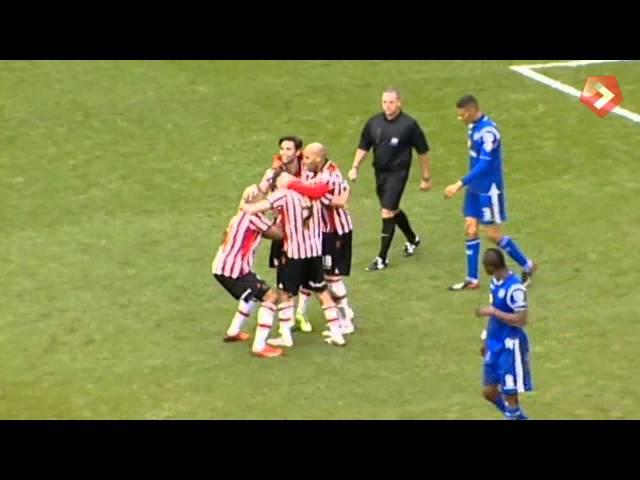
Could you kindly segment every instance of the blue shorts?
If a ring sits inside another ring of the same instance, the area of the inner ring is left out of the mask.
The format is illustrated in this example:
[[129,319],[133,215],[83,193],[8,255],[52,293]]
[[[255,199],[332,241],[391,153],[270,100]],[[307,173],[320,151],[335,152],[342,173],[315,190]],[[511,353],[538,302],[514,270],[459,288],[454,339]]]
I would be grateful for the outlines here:
[[519,337],[510,337],[505,339],[503,344],[497,348],[489,348],[488,346],[483,365],[483,383],[485,386],[490,385],[500,385],[501,392],[506,395],[513,395],[533,390],[533,386],[530,369],[529,348],[528,337],[524,334]]
[[467,189],[465,192],[465,196],[463,208],[463,213],[465,217],[470,217],[478,219],[481,224],[500,224],[505,222],[507,217],[503,192],[497,192],[497,198],[493,197],[488,194],[481,194],[472,192]]

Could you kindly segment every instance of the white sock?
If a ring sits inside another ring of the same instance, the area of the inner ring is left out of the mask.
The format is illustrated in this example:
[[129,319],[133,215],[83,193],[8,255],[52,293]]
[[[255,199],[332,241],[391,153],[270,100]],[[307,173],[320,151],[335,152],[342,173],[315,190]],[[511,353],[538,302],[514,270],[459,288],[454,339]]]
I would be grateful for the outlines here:
[[261,351],[266,345],[266,340],[273,324],[274,317],[276,310],[276,306],[271,303],[264,302],[258,311],[258,322],[252,348],[254,352]]
[[334,305],[329,307],[323,307],[324,315],[331,333],[334,336],[342,337],[338,312],[337,308]]
[[293,300],[291,300],[278,306],[279,332],[283,338],[288,339],[292,339],[291,334],[291,330],[294,325],[293,315],[294,311],[294,304]]
[[240,331],[245,320],[250,317],[253,311],[257,304],[255,301],[250,300],[247,302],[240,300],[238,305],[238,309],[231,322],[229,326],[227,331],[227,335],[232,336],[237,335]]
[[305,315],[309,301],[312,295],[312,292],[302,289],[299,292],[297,308],[297,314]]
[[330,289],[331,294],[334,299],[336,303],[336,306],[341,307],[349,308],[346,287],[341,277],[339,280],[329,283]]
[[340,313],[340,317],[339,321],[340,323],[343,327],[351,329],[353,325],[352,318],[352,313],[350,310],[346,310],[342,307],[338,308],[338,309]]
[[340,321],[346,325],[350,325],[353,314],[348,304],[347,289],[341,277],[339,280],[330,282],[329,285],[331,294],[334,299],[336,306],[340,312]]

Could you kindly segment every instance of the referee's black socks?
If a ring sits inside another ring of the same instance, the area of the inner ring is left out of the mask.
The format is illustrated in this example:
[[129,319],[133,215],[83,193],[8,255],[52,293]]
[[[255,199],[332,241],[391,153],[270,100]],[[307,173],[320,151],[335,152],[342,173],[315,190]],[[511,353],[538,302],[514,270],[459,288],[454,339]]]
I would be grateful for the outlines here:
[[416,236],[415,232],[411,228],[408,218],[405,213],[400,209],[395,216],[395,224],[399,227],[406,237],[408,242],[413,243],[416,241]]
[[378,256],[384,260],[387,260],[388,251],[390,247],[393,237],[395,229],[396,222],[394,217],[389,218],[382,218],[382,231],[381,238],[380,251]]

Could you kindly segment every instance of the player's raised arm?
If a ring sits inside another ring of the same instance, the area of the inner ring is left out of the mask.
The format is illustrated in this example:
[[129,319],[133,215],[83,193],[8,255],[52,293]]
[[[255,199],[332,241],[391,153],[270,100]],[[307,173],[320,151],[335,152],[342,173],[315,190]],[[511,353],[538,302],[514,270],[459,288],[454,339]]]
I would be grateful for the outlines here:
[[248,203],[250,204],[245,203],[241,209],[245,212],[252,214],[261,213],[271,210],[273,207],[271,201],[268,199],[264,199],[254,203]]
[[244,206],[249,203],[253,203],[257,201],[262,198],[263,198],[263,194],[259,190],[258,185],[254,184],[245,188],[242,195],[241,200],[238,207],[239,210],[243,210]]
[[319,199],[326,195],[330,190],[329,184],[325,183],[309,184],[300,180],[295,180],[287,185],[287,189],[288,188],[304,195],[313,200]]
[[272,177],[273,177],[275,172],[274,169],[271,168],[266,170],[261,180],[257,185],[258,189],[263,195],[267,194],[270,188],[270,181]]
[[259,213],[266,212],[272,209],[270,200],[265,199],[257,202],[251,203],[245,203],[241,204],[240,209],[244,212],[254,214]]
[[258,201],[254,203],[245,203],[241,209],[245,212],[252,214],[261,213],[274,209],[281,205],[286,193],[281,190],[276,190],[268,195],[265,199]]
[[331,188],[327,183],[311,183],[302,181],[297,177],[286,172],[282,172],[277,174],[276,184],[277,188],[293,190],[313,200],[322,198]]

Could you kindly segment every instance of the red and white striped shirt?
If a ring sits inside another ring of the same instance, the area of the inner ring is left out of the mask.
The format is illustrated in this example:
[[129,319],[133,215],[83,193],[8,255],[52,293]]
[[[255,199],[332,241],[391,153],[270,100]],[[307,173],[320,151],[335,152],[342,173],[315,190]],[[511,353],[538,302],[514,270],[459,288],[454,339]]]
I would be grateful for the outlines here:
[[262,238],[262,234],[271,227],[271,222],[262,214],[250,214],[240,210],[230,221],[224,235],[223,240],[212,263],[212,272],[221,275],[232,278],[239,278],[252,272],[256,250]]
[[[353,225],[348,211],[342,207],[334,207],[330,205],[333,197],[339,196],[346,192],[349,188],[348,184],[344,178],[339,168],[334,162],[329,160],[318,173],[313,176],[311,181],[319,183],[326,183],[330,186],[331,190],[320,200],[323,205],[323,210],[322,214],[323,222],[323,232],[331,233],[335,232],[339,235],[343,235],[353,230]],[[305,174],[305,179],[310,178]]]
[[267,198],[273,207],[278,210],[284,229],[284,250],[289,258],[298,259],[317,257],[322,255],[322,222],[321,213],[322,207],[318,200],[312,200],[292,190],[284,189],[278,189],[270,194]]

